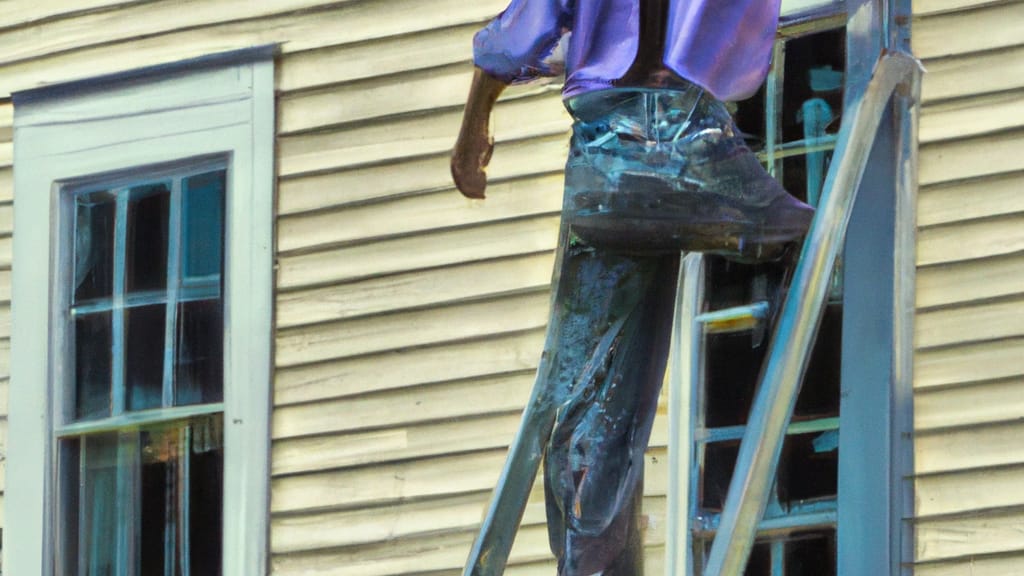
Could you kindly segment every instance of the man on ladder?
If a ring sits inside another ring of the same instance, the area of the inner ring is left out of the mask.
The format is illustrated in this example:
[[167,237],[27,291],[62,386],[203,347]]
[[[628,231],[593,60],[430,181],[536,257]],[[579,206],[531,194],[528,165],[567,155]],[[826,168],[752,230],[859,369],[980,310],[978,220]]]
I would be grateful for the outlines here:
[[666,361],[680,251],[705,251],[751,262],[777,258],[785,245],[801,239],[814,211],[785,192],[750,152],[721,101],[747,98],[759,88],[768,69],[781,0],[512,0],[510,6],[475,37],[475,76],[451,164],[457,188],[469,198],[483,198],[492,143],[488,128],[492,107],[506,85],[565,72],[564,101],[575,121],[568,162],[552,314],[535,388],[465,573],[493,576],[502,571],[541,457],[545,459],[544,475],[550,544],[563,576],[642,574],[639,511],[642,496],[643,456],[649,438]]

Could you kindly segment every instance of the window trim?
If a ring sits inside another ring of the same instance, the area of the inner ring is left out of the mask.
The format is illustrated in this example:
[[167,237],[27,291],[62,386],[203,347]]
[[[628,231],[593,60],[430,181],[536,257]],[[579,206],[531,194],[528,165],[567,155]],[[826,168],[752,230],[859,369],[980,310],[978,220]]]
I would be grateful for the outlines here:
[[15,94],[15,180],[16,200],[12,304],[12,346],[9,429],[10,437],[5,501],[8,518],[18,518],[19,529],[4,531],[4,565],[10,573],[51,575],[54,571],[56,392],[53,385],[65,365],[56,353],[62,350],[59,312],[54,309],[61,267],[54,257],[60,237],[60,190],[76,179],[213,155],[229,156],[225,241],[224,421],[225,426],[223,566],[225,574],[266,574],[268,557],[270,384],[272,360],[273,214],[274,172],[274,47],[261,47]]

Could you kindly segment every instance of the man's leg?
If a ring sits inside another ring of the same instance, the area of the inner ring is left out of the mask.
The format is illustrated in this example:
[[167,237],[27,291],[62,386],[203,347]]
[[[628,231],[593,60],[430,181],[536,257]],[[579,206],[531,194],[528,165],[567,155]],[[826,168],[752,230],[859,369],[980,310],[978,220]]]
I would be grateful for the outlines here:
[[640,574],[642,560],[640,515],[644,454],[655,412],[668,351],[678,266],[678,255],[640,256],[613,254],[571,246],[564,255],[552,322],[556,322],[551,378],[564,392],[545,461],[545,479],[551,547],[560,561],[560,574],[568,576],[602,573],[606,576]]

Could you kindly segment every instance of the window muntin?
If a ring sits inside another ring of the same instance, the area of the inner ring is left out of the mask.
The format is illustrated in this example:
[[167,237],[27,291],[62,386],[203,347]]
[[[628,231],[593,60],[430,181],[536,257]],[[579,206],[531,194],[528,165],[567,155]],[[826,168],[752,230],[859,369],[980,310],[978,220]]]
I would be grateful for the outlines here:
[[[835,282],[786,438],[769,502],[745,574],[780,576],[836,574],[836,524],[838,504],[840,373],[842,311],[841,286]],[[811,33],[778,41],[774,54],[773,69],[765,85],[752,99],[736,104],[736,121],[767,168],[792,194],[816,204],[838,132],[845,60],[845,38],[842,30],[813,29]],[[702,335],[703,374],[697,381],[694,397],[690,521],[693,573],[702,573],[720,517],[767,348],[768,335],[763,328]],[[699,313],[764,302],[775,308],[782,303],[779,287],[785,280],[785,264],[738,265],[716,257],[706,257],[704,298]]]
[[58,429],[58,563],[62,574],[87,576],[110,574],[215,574],[220,572],[223,477],[224,319],[223,310],[224,212],[228,167],[222,158],[150,170],[133,170],[132,175],[64,186],[60,195],[74,228],[65,231],[62,249],[68,253],[67,352],[70,378],[58,384],[66,401]]

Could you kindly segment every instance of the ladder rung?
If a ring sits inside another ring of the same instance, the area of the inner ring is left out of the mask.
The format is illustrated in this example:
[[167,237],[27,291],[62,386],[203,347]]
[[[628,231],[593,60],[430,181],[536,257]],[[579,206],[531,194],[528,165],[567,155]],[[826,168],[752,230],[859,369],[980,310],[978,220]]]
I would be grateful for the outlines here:
[[696,317],[697,321],[703,324],[706,333],[726,333],[743,331],[755,328],[767,319],[770,308],[769,302],[759,301],[751,304],[718,310],[701,314]]

